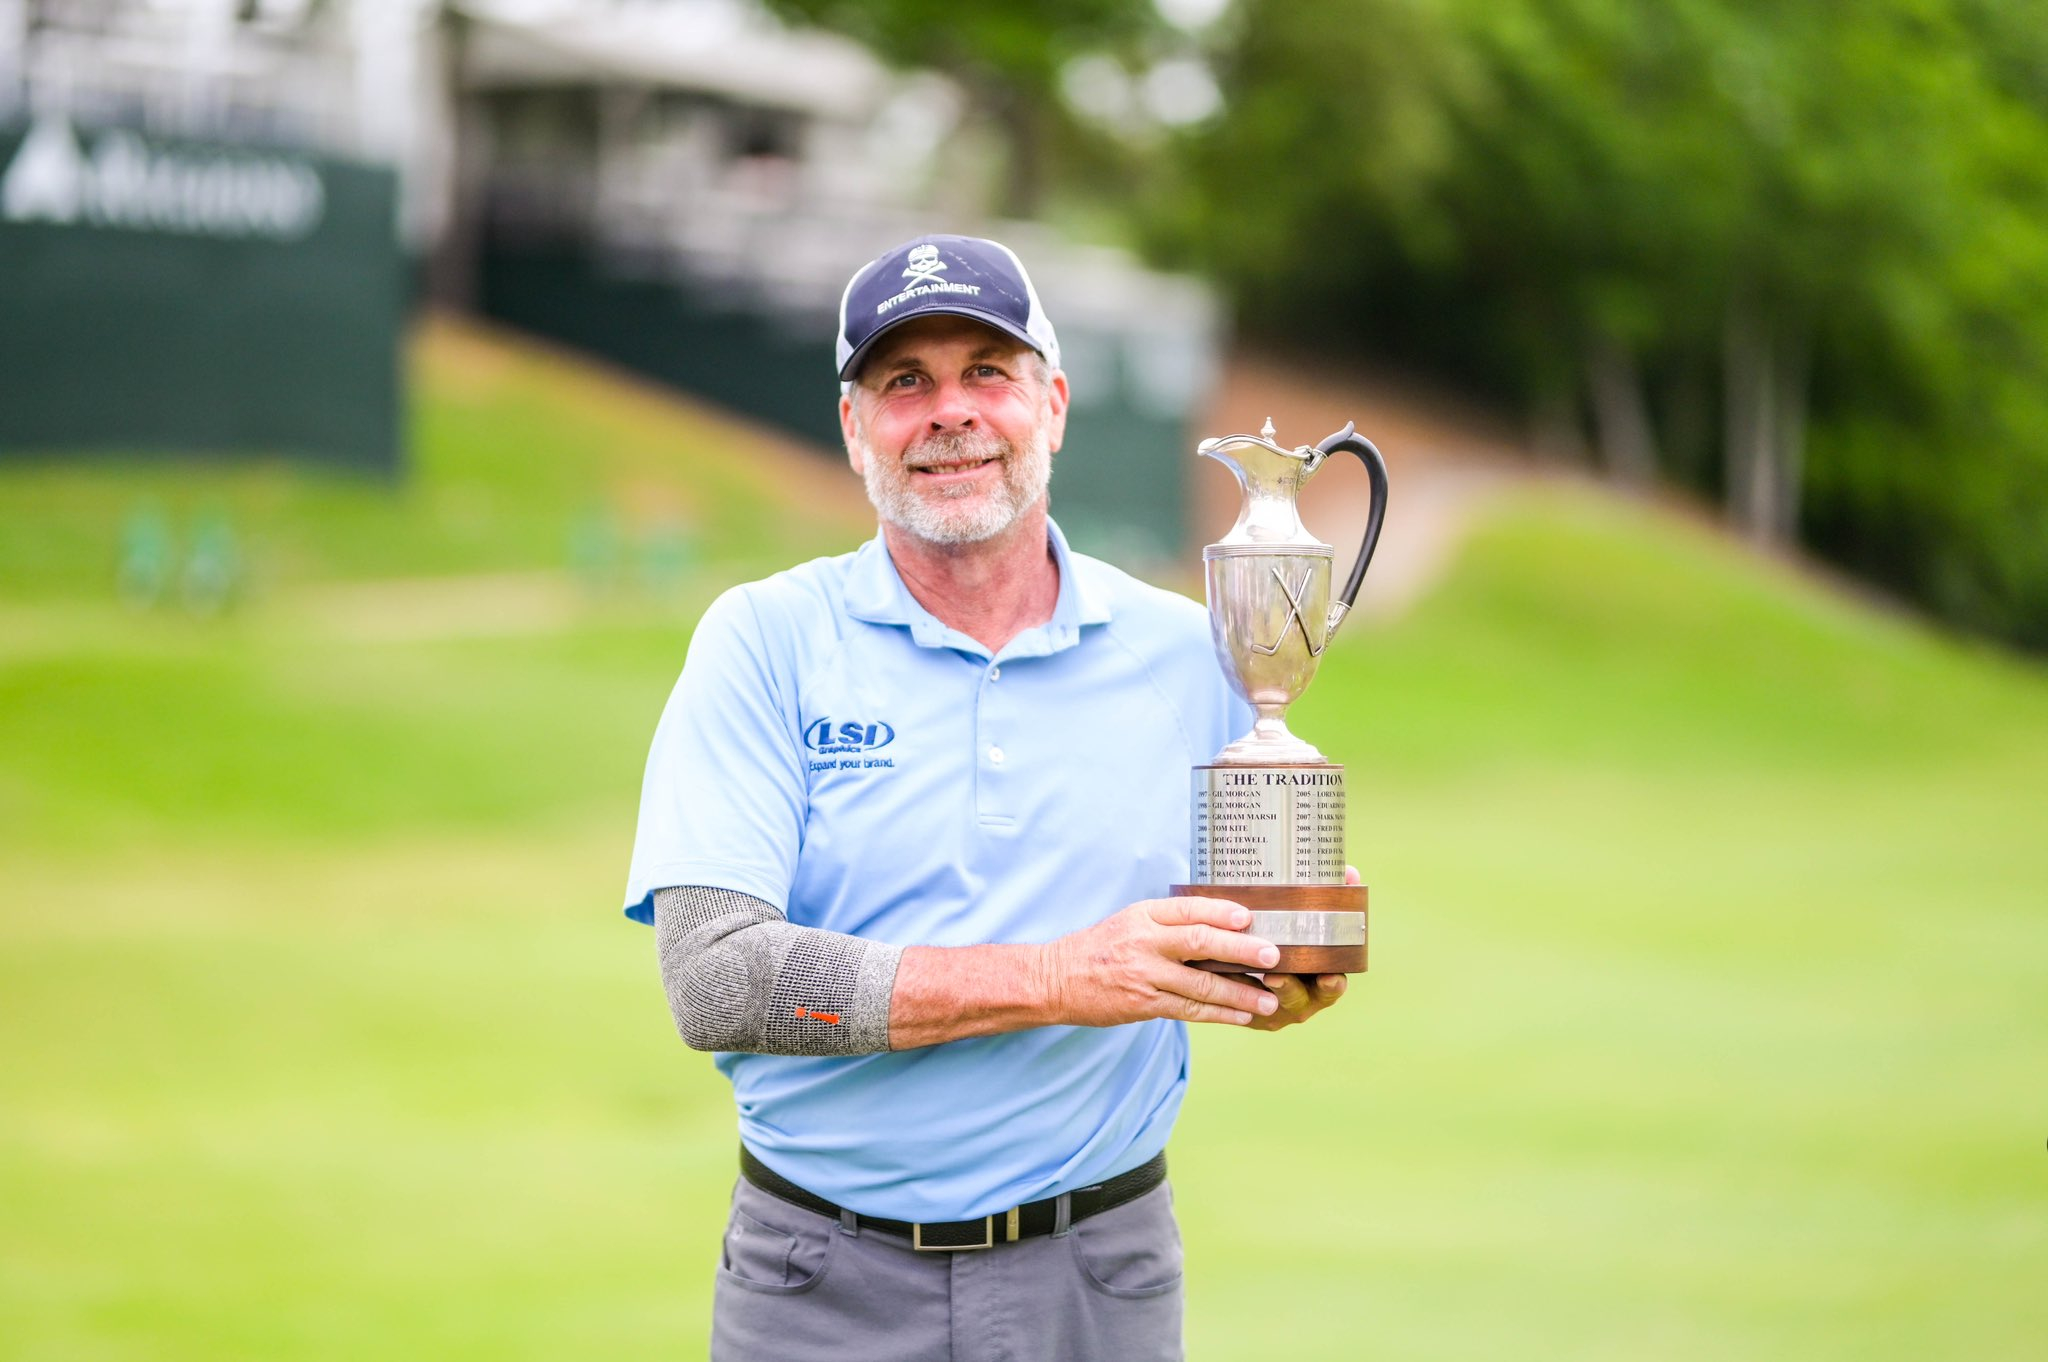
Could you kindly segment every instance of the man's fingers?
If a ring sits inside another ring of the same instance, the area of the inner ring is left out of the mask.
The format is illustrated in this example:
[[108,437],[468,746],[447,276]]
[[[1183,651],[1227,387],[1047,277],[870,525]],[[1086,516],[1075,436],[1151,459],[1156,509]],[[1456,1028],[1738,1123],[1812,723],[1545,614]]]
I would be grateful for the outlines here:
[[1269,991],[1239,976],[1221,974],[1183,966],[1177,968],[1163,986],[1166,991],[1178,995],[1192,1003],[1245,1012],[1254,1016],[1267,1016],[1277,1011],[1278,1001]]
[[1332,1004],[1346,990],[1347,982],[1343,975],[1299,976],[1277,971],[1268,971],[1262,977],[1265,988],[1273,993],[1279,1005],[1272,1013],[1255,1018],[1250,1026],[1260,1031],[1276,1031],[1307,1021]]
[[1278,949],[1262,939],[1241,932],[1220,930],[1206,923],[1178,929],[1173,953],[1183,960],[1210,960],[1244,965],[1253,970],[1268,967],[1277,960]]
[[1357,868],[1347,864],[1345,868],[1345,876],[1344,883],[1348,886],[1356,886],[1362,884],[1362,878]]
[[1282,973],[1268,973],[1265,977],[1265,985],[1277,997],[1280,1007],[1291,1012],[1299,1012],[1310,1006],[1311,1000],[1310,990],[1300,976]]
[[1197,896],[1180,896],[1152,901],[1149,906],[1150,914],[1156,922],[1169,926],[1209,925],[1225,931],[1237,931],[1249,925],[1251,918],[1249,910],[1226,899]]
[[1258,1020],[1254,1014],[1212,1004],[1198,1002],[1186,998],[1179,1019],[1194,1023],[1218,1023],[1243,1026]]

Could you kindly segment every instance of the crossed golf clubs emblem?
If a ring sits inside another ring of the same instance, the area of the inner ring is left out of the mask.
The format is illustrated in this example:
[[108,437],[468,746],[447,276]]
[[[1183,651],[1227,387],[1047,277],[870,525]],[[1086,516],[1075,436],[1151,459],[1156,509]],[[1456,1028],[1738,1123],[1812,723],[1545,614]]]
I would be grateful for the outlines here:
[[1270,568],[1290,606],[1288,617],[1282,624],[1274,642],[1269,646],[1252,643],[1253,650],[1264,656],[1272,656],[1278,652],[1286,640],[1290,626],[1298,627],[1310,657],[1319,657],[1327,643],[1327,635],[1321,644],[1310,638],[1299,597],[1306,591],[1313,574],[1313,567],[1305,568],[1298,583],[1291,587],[1277,565]]

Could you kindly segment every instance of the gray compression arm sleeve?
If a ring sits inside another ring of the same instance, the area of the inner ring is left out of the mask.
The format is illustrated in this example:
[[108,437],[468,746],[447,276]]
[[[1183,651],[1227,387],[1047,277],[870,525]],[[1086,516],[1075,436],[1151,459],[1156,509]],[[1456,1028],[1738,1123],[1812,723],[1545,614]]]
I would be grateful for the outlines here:
[[657,945],[666,993],[678,1031],[688,1046],[701,1050],[816,1056],[863,1054],[888,1050],[889,1005],[902,948],[885,943],[791,924],[767,902],[733,891],[695,885],[660,889],[653,895]]

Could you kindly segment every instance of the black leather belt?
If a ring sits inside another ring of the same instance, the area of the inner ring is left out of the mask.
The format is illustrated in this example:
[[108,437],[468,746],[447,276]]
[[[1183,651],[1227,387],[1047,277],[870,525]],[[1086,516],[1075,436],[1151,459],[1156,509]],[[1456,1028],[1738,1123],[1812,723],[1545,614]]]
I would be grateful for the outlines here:
[[[1052,1233],[1057,1226],[1058,1198],[1047,1198],[975,1220],[921,1224],[860,1215],[858,1226],[911,1239],[913,1247],[920,1250],[970,1250]],[[1147,1162],[1096,1185],[1070,1193],[1068,1223],[1079,1221],[1126,1203],[1158,1187],[1166,1178],[1166,1163],[1163,1151]],[[741,1146],[741,1176],[761,1190],[796,1205],[828,1216],[843,1217],[844,1209],[778,1175]]]

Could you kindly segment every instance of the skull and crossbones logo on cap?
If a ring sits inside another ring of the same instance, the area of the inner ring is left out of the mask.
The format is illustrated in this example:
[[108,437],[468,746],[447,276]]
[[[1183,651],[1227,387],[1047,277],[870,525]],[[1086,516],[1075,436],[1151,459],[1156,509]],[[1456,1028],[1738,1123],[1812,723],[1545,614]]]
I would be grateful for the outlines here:
[[936,276],[948,268],[935,245],[927,243],[913,246],[907,254],[907,267],[902,274],[914,283],[936,282]]

